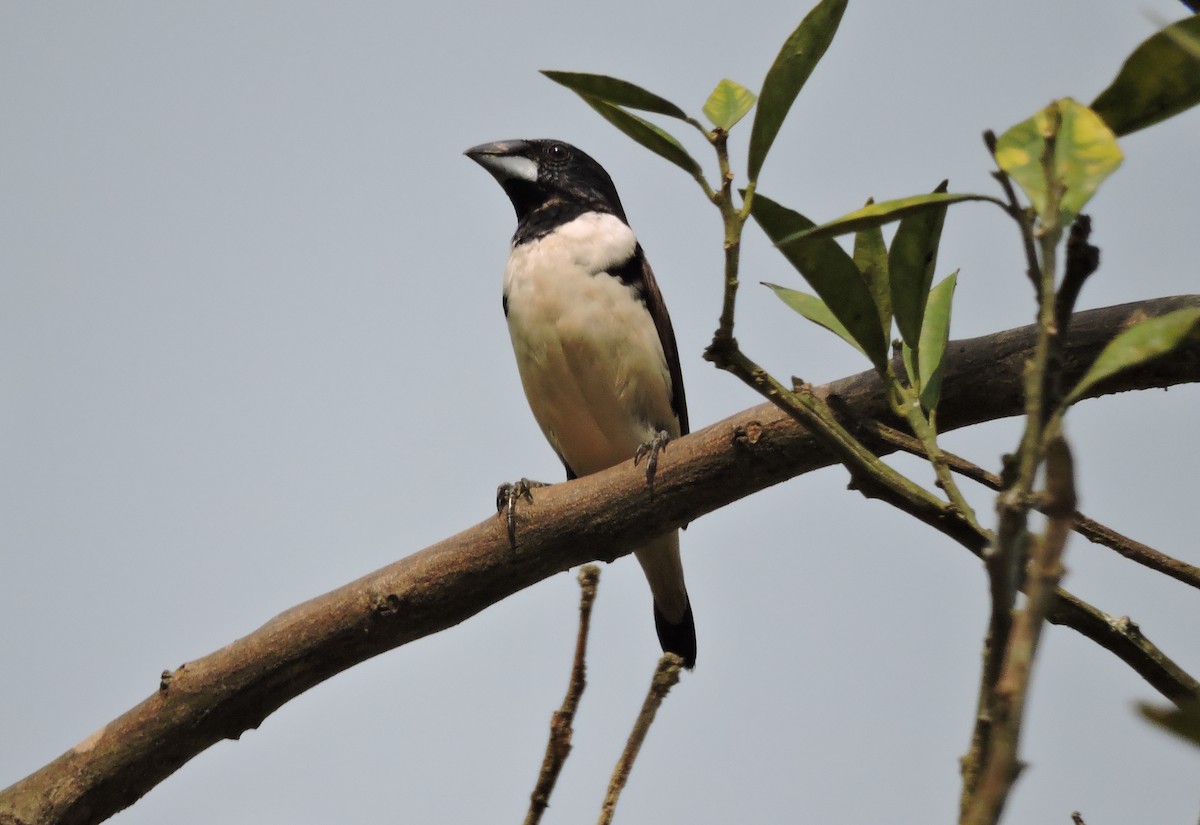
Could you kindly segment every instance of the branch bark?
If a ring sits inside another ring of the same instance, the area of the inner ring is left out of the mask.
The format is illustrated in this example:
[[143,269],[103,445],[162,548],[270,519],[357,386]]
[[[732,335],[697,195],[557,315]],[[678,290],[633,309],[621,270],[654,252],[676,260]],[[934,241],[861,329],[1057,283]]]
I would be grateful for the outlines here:
[[[518,512],[521,549],[511,551],[504,521],[494,517],[347,585],[288,610],[249,635],[163,676],[156,692],[35,773],[0,792],[0,825],[98,822],[127,807],[201,751],[223,739],[235,739],[307,689],[368,658],[462,622],[496,602],[550,576],[589,561],[616,559],[647,539],[770,486],[833,463],[808,432],[772,405],[763,403],[677,441],[663,457],[652,495],[646,491],[643,473],[629,462],[592,476],[546,488]],[[938,423],[942,432],[1022,412],[1022,369],[1035,340],[1032,326],[949,344]],[[1139,634],[1121,633],[1103,614],[1060,591],[1049,620],[1066,624],[1115,652],[1172,701],[1200,695],[1200,687]],[[1075,381],[1113,335],[1137,320],[1200,303],[1200,296],[1179,296],[1076,313],[1063,352],[1066,382]],[[1168,358],[1121,374],[1095,389],[1094,395],[1200,381],[1200,343],[1191,343]],[[819,391],[836,397],[856,416],[893,421],[876,375],[869,371],[828,384]]]

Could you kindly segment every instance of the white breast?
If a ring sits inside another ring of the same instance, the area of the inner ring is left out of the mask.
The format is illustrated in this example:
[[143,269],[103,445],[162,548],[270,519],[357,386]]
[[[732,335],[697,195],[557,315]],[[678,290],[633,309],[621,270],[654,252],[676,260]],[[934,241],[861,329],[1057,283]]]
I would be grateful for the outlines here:
[[505,274],[509,329],[523,385],[532,410],[547,439],[575,472],[583,476],[632,457],[639,444],[652,438],[658,426],[665,426],[671,435],[678,435],[678,422],[670,408],[671,386],[665,356],[649,311],[630,288],[605,272],[632,256],[637,240],[627,225],[614,216],[588,213],[561,227],[548,236],[513,248]]

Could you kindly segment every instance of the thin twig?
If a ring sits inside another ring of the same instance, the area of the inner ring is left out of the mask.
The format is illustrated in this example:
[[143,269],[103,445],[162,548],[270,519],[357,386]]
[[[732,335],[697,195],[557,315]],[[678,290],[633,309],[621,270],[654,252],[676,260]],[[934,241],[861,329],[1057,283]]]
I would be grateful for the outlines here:
[[1178,559],[1110,529],[1080,513],[1075,514],[1075,529],[1095,543],[1104,545],[1135,562],[1196,588],[1200,588],[1200,568]]
[[611,823],[620,794],[626,784],[635,760],[659,708],[672,687],[679,681],[683,660],[676,654],[666,653],[659,660],[645,701],[629,737],[625,748],[615,768],[604,800],[600,817],[598,821],[599,825],[607,825]]
[[[1200,590],[1200,568],[1176,558],[1120,533],[1076,510],[1073,516],[1072,529],[1091,542],[1104,546],[1137,563]],[[929,458],[920,441],[892,427],[874,420],[860,420],[857,425],[872,437],[918,457]],[[971,479],[995,491],[1002,489],[1001,477],[956,454],[943,450],[942,454],[948,467],[958,474]],[[1044,513],[1044,503],[1034,500],[1035,508]]]
[[1103,612],[1059,587],[1057,594],[1057,600],[1046,619],[1052,624],[1070,627],[1107,650],[1132,667],[1152,686],[1166,698],[1180,706],[1200,700],[1200,683],[1145,637],[1138,625],[1127,616],[1116,616]]
[[536,825],[541,819],[564,763],[571,750],[572,725],[581,695],[586,686],[586,649],[590,626],[590,616],[596,595],[600,571],[596,565],[588,564],[581,568],[577,577],[581,587],[579,614],[579,626],[571,674],[567,692],[560,708],[552,714],[547,748],[525,821],[525,825]]
[[714,344],[726,340],[736,346],[733,335],[737,291],[739,286],[738,274],[739,268],[741,235],[749,213],[749,202],[754,188],[748,188],[742,211],[734,205],[732,188],[733,176],[729,162],[727,147],[727,134],[721,130],[714,130],[710,139],[716,151],[721,179],[719,188],[715,192],[709,191],[709,199],[720,211],[724,227],[724,247],[725,280],[722,298],[722,308],[718,329],[714,335]]

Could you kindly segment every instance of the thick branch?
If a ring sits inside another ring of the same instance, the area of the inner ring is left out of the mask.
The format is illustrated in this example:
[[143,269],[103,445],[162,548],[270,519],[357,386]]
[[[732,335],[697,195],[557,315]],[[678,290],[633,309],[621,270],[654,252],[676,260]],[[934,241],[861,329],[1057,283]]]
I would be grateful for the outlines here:
[[[602,473],[541,490],[518,514],[522,549],[511,551],[503,521],[496,517],[276,617],[257,631],[165,676],[153,695],[45,767],[0,793],[0,823],[95,823],[128,806],[206,747],[251,729],[286,702],[337,673],[378,654],[462,622],[492,604],[549,576],[586,562],[622,556],[650,536],[681,526],[729,503],[790,478],[829,465],[832,460],[810,434],[771,404],[762,404],[673,443],[663,458],[652,495],[646,492],[643,473],[629,462]],[[1032,326],[949,344],[938,427],[944,431],[1019,413],[1022,409],[1021,370],[1033,344]],[[1200,304],[1200,296],[1184,296],[1077,313],[1064,351],[1065,381],[1074,381],[1112,335],[1140,318]],[[1135,644],[1108,624],[1097,610],[1065,605],[1061,595],[1050,620],[1065,623],[1107,647],[1115,639],[1121,657],[1173,701],[1195,688],[1142,638]],[[1121,374],[1096,390],[1098,394],[1200,381],[1200,344],[1192,344],[1165,360]],[[858,417],[890,418],[877,376],[870,371],[829,384],[821,392],[835,395]]]

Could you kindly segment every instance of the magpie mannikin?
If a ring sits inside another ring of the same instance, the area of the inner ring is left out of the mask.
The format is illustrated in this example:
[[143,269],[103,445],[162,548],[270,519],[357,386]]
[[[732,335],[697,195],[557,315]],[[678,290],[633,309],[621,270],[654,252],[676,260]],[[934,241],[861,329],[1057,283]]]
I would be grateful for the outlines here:
[[[518,222],[504,276],[503,305],[524,390],[538,424],[565,466],[569,479],[597,472],[624,461],[648,455],[647,478],[652,481],[658,451],[669,439],[688,433],[687,413],[676,342],[664,302],[639,242],[629,226],[612,179],[594,159],[570,144],[554,140],[511,140],[475,146],[465,152],[496,178],[512,202]],[[678,531],[671,531],[634,551],[651,586],[657,632],[663,651],[678,653],[690,669],[696,658],[695,631],[680,558]]]

